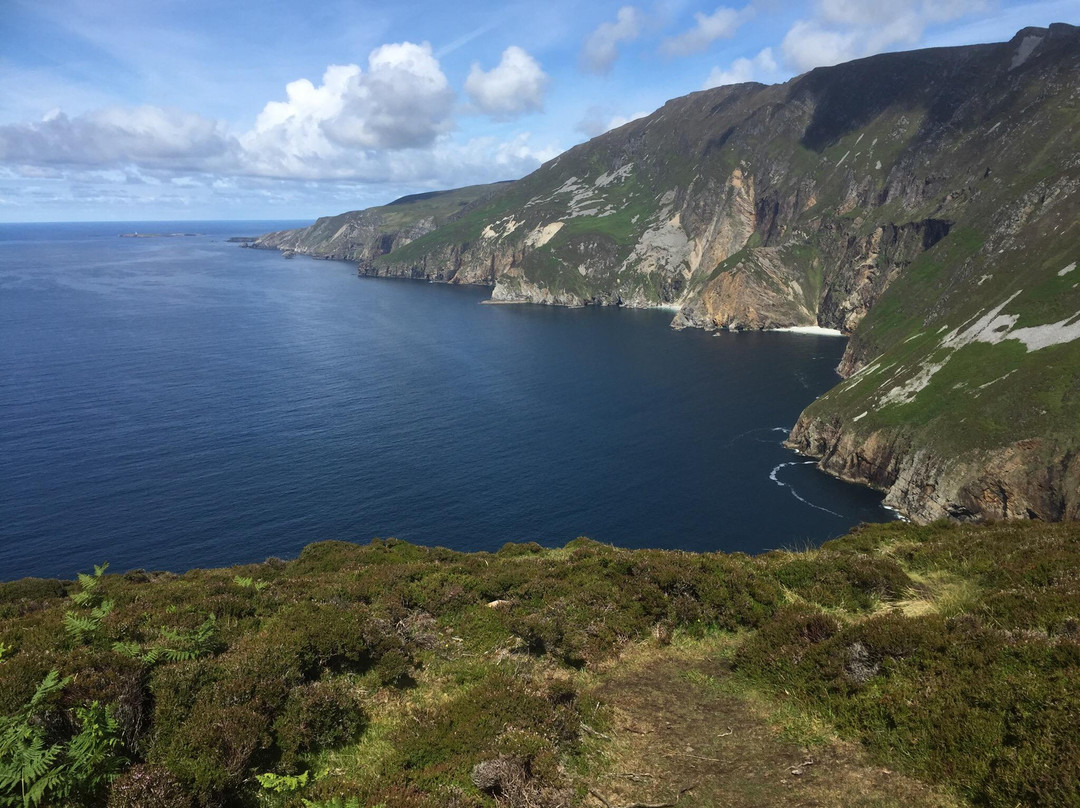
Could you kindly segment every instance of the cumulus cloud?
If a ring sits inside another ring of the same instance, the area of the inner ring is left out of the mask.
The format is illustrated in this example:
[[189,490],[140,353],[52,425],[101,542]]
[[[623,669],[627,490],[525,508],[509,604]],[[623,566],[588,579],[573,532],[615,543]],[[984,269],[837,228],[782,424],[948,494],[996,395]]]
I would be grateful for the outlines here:
[[752,58],[738,58],[726,69],[714,67],[701,88],[708,89],[720,86],[755,81],[770,81],[777,78],[778,66],[771,48],[765,48]]
[[427,42],[420,45],[405,43],[382,45],[370,54],[368,74],[355,72],[347,79],[340,112],[325,122],[324,127],[331,138],[343,145],[372,149],[394,149],[429,145],[439,133],[449,128],[449,117],[454,101],[454,94]]
[[107,165],[125,162],[137,162],[149,165],[196,165],[212,163],[235,151],[235,142],[226,131],[224,125],[195,114],[149,106],[133,107],[110,107],[71,117],[56,110],[37,122],[0,125],[0,160],[11,164],[28,165],[70,164],[75,165]]
[[603,74],[608,72],[618,55],[618,43],[626,41],[632,41],[639,36],[642,23],[641,11],[632,6],[623,6],[618,10],[615,22],[604,22],[593,31],[585,41],[580,54],[579,63],[582,69],[588,72]]
[[781,48],[785,63],[796,70],[803,71],[814,67],[831,65],[898,47],[914,47],[920,42],[928,26],[950,21],[987,8],[987,0],[892,0],[886,14],[882,14],[880,3],[875,0],[819,0],[816,17],[795,22],[785,36]]
[[542,109],[544,96],[548,78],[537,61],[520,47],[510,46],[502,54],[500,63],[490,71],[484,72],[477,62],[473,64],[465,83],[465,91],[477,109],[499,120],[507,120],[527,112]]
[[[454,93],[429,45],[408,43],[382,45],[371,53],[365,69],[355,64],[329,66],[318,84],[303,78],[286,85],[283,99],[267,102],[248,131],[232,134],[223,123],[190,113],[153,107],[107,108],[72,117],[56,110],[38,122],[0,125],[0,171],[45,182],[67,182],[71,187],[168,186],[185,193],[196,187],[223,194],[239,182],[250,189],[254,183],[293,180],[354,188],[363,183],[407,187],[444,187],[519,177],[560,153],[558,144],[537,144],[523,131],[510,138],[454,138]],[[492,71],[474,70],[467,85],[475,106],[491,115],[504,118],[540,106],[547,78],[533,58],[519,48],[509,48]]]
[[679,35],[666,38],[661,45],[661,52],[673,56],[682,56],[704,51],[716,40],[733,38],[739,27],[753,15],[753,7],[747,6],[741,10],[725,7],[719,7],[711,14],[695,13],[695,26]]
[[337,176],[352,170],[349,165],[335,166],[343,150],[387,152],[428,148],[440,134],[451,130],[454,94],[428,44],[403,43],[383,45],[370,53],[367,72],[356,65],[334,65],[327,68],[318,87],[305,78],[286,86],[286,100],[269,102],[257,118],[253,129],[239,138],[252,172],[267,176]]

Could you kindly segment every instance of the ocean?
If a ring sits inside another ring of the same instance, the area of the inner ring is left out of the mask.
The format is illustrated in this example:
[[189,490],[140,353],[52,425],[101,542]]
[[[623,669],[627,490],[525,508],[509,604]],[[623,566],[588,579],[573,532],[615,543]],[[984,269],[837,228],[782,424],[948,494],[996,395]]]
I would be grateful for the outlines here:
[[[496,550],[506,542],[534,541],[554,547],[581,535],[620,546],[754,552],[819,544],[863,521],[891,520],[876,492],[831,478],[780,445],[802,408],[836,383],[844,339],[807,334],[673,331],[670,311],[482,304],[490,290],[360,277],[351,264],[242,248],[226,239],[304,224],[299,222],[0,224],[0,580],[32,575],[69,578],[107,560],[114,571],[138,568],[176,571],[294,556],[313,540],[391,537],[461,550]],[[154,238],[118,238],[133,232],[194,234]]]

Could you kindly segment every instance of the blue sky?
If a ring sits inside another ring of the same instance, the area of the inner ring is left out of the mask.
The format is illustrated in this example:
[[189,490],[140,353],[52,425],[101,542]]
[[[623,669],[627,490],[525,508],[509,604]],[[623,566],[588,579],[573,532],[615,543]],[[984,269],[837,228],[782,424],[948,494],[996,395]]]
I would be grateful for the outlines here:
[[995,0],[819,0],[808,4],[766,0],[727,5],[689,0],[627,2],[323,2],[167,0],[0,0],[0,221],[308,218],[383,203],[405,193],[520,177],[567,148],[689,92],[734,81],[779,82],[812,68],[884,51],[1007,40],[1021,27],[1080,21],[1080,0],[1021,3]]

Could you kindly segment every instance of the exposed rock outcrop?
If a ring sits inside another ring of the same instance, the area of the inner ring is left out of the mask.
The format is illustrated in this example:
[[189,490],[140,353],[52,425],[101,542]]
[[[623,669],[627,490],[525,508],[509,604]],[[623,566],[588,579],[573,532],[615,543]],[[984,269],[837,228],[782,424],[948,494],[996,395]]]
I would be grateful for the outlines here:
[[805,455],[818,458],[820,468],[845,480],[870,485],[886,492],[885,504],[921,523],[946,518],[964,521],[1018,519],[1036,519],[1052,521],[1080,519],[1080,455],[1073,451],[1058,452],[1055,441],[1040,439],[1019,440],[992,450],[972,450],[960,455],[945,456],[931,446],[915,446],[902,430],[877,430],[866,435],[846,430],[838,423],[806,418],[799,420],[787,444]]

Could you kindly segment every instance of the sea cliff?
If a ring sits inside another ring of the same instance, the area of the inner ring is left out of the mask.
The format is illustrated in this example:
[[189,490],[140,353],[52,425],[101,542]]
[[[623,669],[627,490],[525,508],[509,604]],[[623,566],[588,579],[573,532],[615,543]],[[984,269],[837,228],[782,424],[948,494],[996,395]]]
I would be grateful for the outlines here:
[[[807,409],[790,437],[790,446],[818,459],[823,470],[886,489],[890,503],[914,519],[1070,518],[1077,515],[1076,455],[1080,445],[1080,272],[1074,271],[1080,256],[1080,28],[1057,24],[1021,30],[1010,42],[887,54],[809,72],[781,85],[741,84],[694,93],[566,152],[517,182],[477,191],[439,222],[405,199],[394,204],[408,213],[389,229],[381,207],[378,226],[350,230],[330,219],[285,238],[276,233],[258,244],[356,260],[362,274],[491,285],[493,301],[566,305],[666,306],[676,308],[673,327],[756,329],[813,325],[853,335],[839,370],[846,380]],[[340,247],[345,232],[353,232],[351,250]]]

